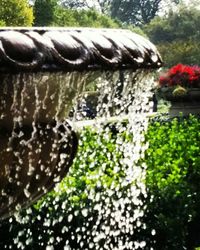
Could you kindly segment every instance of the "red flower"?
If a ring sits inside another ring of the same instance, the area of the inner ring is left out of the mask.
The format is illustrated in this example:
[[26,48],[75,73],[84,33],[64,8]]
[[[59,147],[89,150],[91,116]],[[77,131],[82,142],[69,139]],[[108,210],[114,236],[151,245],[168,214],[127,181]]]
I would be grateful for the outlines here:
[[159,84],[162,86],[171,86],[175,85],[186,86],[194,86],[199,84],[200,80],[200,67],[196,65],[192,66],[180,64],[177,64],[171,68],[166,72],[162,75],[160,76],[159,80]]
[[170,75],[174,75],[184,71],[184,65],[180,64],[175,65],[177,66],[173,66],[170,70],[169,68],[169,73]]

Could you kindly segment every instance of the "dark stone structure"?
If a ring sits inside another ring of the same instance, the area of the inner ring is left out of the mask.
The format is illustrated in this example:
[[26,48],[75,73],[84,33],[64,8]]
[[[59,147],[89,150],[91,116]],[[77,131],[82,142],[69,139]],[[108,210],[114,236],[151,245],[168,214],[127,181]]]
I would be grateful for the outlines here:
[[26,71],[61,70],[65,71],[74,70],[109,69],[136,68],[156,68],[161,66],[161,59],[154,45],[144,38],[127,30],[103,29],[90,29],[86,28],[80,29],[75,29],[49,28],[51,29],[35,28],[31,29],[21,28],[16,29],[0,28],[0,69],[2,72],[21,71]]

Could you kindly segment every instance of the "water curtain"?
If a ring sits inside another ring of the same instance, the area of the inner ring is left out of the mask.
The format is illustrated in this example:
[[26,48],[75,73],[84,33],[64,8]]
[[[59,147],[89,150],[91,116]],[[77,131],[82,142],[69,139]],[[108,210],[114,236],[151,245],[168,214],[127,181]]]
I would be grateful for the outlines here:
[[[98,117],[115,116],[128,112],[129,106],[133,109],[138,109],[137,98],[133,98],[133,92],[142,97],[142,90],[137,85],[144,77],[144,73],[160,67],[162,63],[160,56],[154,45],[144,38],[127,30],[78,28],[0,28],[0,35],[0,156],[1,160],[0,173],[0,217],[5,218],[17,210],[27,206],[35,201],[55,186],[66,174],[76,154],[78,143],[77,135],[72,128],[73,121],[77,119],[77,109],[84,101],[88,102],[88,94],[85,98],[86,90],[92,86],[95,90],[97,101],[90,107],[95,109],[94,116]],[[148,80],[144,83],[148,85]]]

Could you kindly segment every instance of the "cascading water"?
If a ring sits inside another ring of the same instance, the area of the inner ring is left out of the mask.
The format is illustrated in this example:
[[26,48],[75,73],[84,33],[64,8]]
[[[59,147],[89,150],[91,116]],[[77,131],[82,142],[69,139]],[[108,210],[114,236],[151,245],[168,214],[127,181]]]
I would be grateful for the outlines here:
[[[66,245],[66,249],[113,249],[117,250],[140,249],[148,249],[145,238],[139,236],[141,230],[145,230],[147,226],[143,221],[143,217],[147,208],[145,200],[147,196],[145,184],[145,165],[141,165],[137,163],[143,157],[148,145],[144,140],[144,133],[148,126],[148,121],[153,110],[153,91],[155,82],[151,71],[136,70],[136,72],[128,71],[124,72],[123,86],[119,96],[116,92],[122,72],[116,72],[111,74],[107,72],[101,77],[99,91],[101,97],[98,102],[97,111],[97,118],[99,115],[102,119],[97,119],[93,125],[98,134],[97,139],[102,144],[104,140],[107,141],[112,140],[109,126],[105,130],[105,124],[109,123],[110,118],[113,114],[118,116],[114,121],[114,133],[116,137],[114,149],[110,151],[107,147],[102,145],[103,154],[106,154],[105,158],[96,175],[87,176],[96,180],[96,185],[92,188],[85,188],[84,192],[88,194],[88,199],[91,200],[91,206],[85,205],[81,212],[87,219],[73,231],[73,223],[69,231],[72,232]],[[91,157],[92,161],[83,160],[84,163],[89,165],[93,169],[98,168],[98,163],[94,162],[99,158],[99,150],[97,153],[89,151],[82,157],[87,159]],[[113,177],[119,173],[122,173],[117,183],[114,177],[110,184],[106,185],[103,181],[104,176],[108,174],[107,167],[110,171],[109,164],[113,172]],[[123,133],[132,137],[128,140],[124,140],[122,136]],[[119,160],[116,156],[116,152],[120,152]],[[92,222],[92,227],[88,226],[90,219]],[[69,213],[72,217],[76,217],[76,213],[73,214]],[[124,124],[122,123],[124,118],[128,120]],[[68,187],[68,192],[74,192]],[[74,246],[75,241],[80,242]],[[154,234],[153,227],[151,232]],[[51,246],[50,242],[47,243]]]
[[[66,173],[74,157],[77,146],[77,140],[76,135],[70,128],[67,122],[62,122],[63,117],[66,117],[70,110],[72,100],[80,90],[88,75],[76,72],[66,74],[58,73],[50,73],[34,73],[34,74],[23,73],[15,75],[9,75],[7,74],[1,75],[1,93],[0,98],[1,108],[0,106],[1,117],[0,121],[1,127],[1,172],[1,182],[0,186],[1,192],[1,204],[0,206],[1,216],[7,215],[16,208],[20,208],[28,203],[37,199],[51,187],[54,183],[59,182]],[[42,187],[40,184],[42,178]]]
[[[2,181],[0,185],[1,195],[0,215],[3,219],[15,211],[35,201],[50,189],[63,178],[72,162],[77,148],[77,136],[71,129],[78,130],[89,124],[90,130],[95,131],[97,143],[105,156],[104,161],[98,162],[98,152],[89,150],[78,156],[73,165],[80,161],[77,177],[72,168],[68,174],[80,179],[86,164],[91,170],[91,176],[87,176],[92,182],[97,183],[92,187],[86,185],[84,191],[89,203],[83,205],[79,211],[69,205],[61,199],[63,188],[70,198],[75,190],[69,186],[56,187],[57,198],[50,203],[44,201],[40,208],[48,209],[46,214],[35,216],[29,208],[23,216],[19,214],[9,220],[16,225],[17,221],[23,226],[20,231],[15,231],[13,238],[10,242],[4,244],[4,249],[93,249],[97,250],[110,249],[145,249],[146,241],[138,236],[140,230],[145,230],[146,225],[142,223],[146,208],[145,202],[146,192],[144,183],[145,175],[145,165],[140,166],[137,161],[142,158],[148,145],[144,141],[144,132],[148,125],[149,116],[153,108],[153,92],[154,82],[152,68],[160,67],[161,63],[159,55],[152,44],[136,35],[133,39],[130,32],[124,31],[101,30],[99,32],[92,30],[46,31],[38,29],[38,31],[18,30],[21,32],[8,31],[0,36],[3,45],[0,49],[4,60],[1,77],[0,111],[1,115],[1,152],[2,164],[0,176]],[[87,103],[87,91],[90,85],[95,89],[96,96],[95,119],[91,121],[77,118],[76,104]],[[110,165],[118,180],[113,179],[109,184],[104,183],[104,177]],[[13,45],[19,37],[18,46],[8,55],[7,45]],[[73,220],[82,213],[83,220],[74,228]],[[103,145],[102,140],[113,142],[114,147],[110,150]],[[109,120],[114,120],[113,132],[115,139],[111,139]],[[20,44],[21,35],[32,39],[24,45]],[[30,225],[35,223],[40,226],[42,230],[34,228],[35,232],[31,232]],[[23,50],[24,57],[23,62],[19,60],[18,50]],[[60,214],[59,218],[51,217],[50,210]],[[119,135],[124,133],[131,136],[128,141]],[[74,107],[72,117],[66,120],[72,106]],[[87,139],[83,136],[80,142],[82,147]],[[119,119],[126,120],[123,126]],[[7,74],[10,69],[13,74]],[[63,227],[62,221],[66,221]]]

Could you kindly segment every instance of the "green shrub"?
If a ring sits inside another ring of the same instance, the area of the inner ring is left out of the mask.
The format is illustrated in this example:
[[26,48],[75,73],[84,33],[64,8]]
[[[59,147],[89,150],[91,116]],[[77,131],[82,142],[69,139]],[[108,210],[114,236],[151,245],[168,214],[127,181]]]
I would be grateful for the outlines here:
[[198,228],[199,232],[200,217],[199,213],[200,207],[200,119],[196,117],[190,116],[189,119],[175,119],[165,122],[153,122],[149,127],[146,138],[149,142],[149,147],[144,158],[147,165],[147,170],[146,183],[149,195],[152,199],[149,203],[149,210],[148,221],[156,231],[156,249],[185,249],[193,249],[194,244],[198,244],[199,235],[195,235]]

